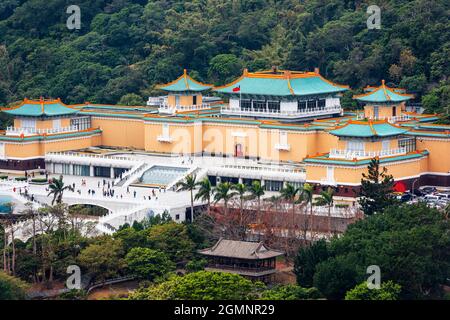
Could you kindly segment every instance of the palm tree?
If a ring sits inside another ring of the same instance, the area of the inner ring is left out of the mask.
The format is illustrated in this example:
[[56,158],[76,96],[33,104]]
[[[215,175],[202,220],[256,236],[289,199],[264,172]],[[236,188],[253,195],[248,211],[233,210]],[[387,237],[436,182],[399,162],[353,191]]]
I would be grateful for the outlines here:
[[228,201],[236,195],[236,193],[232,192],[232,184],[229,182],[222,182],[224,183],[219,183],[214,190],[214,202],[216,203],[222,200],[224,201],[224,205],[225,213],[226,215],[228,212]]
[[63,178],[62,174],[59,179],[53,179],[50,185],[49,186],[50,191],[48,195],[49,196],[53,194],[53,199],[51,204],[53,205],[56,201],[59,205],[62,201],[63,194],[65,190],[73,190],[72,186],[64,186]]
[[194,220],[194,199],[193,192],[196,188],[197,187],[196,176],[195,174],[190,174],[185,177],[184,181],[180,181],[175,185],[178,187],[178,191],[190,191],[191,205],[191,222],[195,221]]
[[285,187],[284,188],[280,190],[281,197],[286,200],[291,202],[292,208],[292,226],[296,225],[295,224],[295,211],[296,197],[300,192],[300,188],[297,188],[292,185],[288,183],[287,183]]
[[257,212],[258,218],[258,222],[260,219],[260,212],[261,202],[261,198],[265,193],[264,189],[260,182],[256,180],[252,182],[252,183],[248,189],[248,190],[251,194],[252,199],[253,198],[256,198],[258,201]]
[[312,238],[313,230],[313,186],[307,183],[305,183],[303,187],[302,196],[303,196],[307,206],[308,202],[310,205],[310,212],[311,236]]
[[334,190],[330,187],[328,187],[327,191],[322,191],[319,198],[317,199],[316,204],[320,205],[324,205],[328,206],[328,229],[330,238],[332,234],[331,229],[331,208],[333,205]]
[[199,186],[199,190],[195,196],[195,200],[201,199],[203,201],[207,201],[207,205],[208,215],[210,212],[210,207],[212,191],[212,186],[210,180],[206,177],[198,183],[196,184]]
[[243,208],[245,196],[245,194],[247,191],[247,186],[241,183],[240,183],[233,185],[232,188],[234,190],[236,195],[239,195],[240,203],[240,224],[242,227],[243,218],[242,220],[243,214]]

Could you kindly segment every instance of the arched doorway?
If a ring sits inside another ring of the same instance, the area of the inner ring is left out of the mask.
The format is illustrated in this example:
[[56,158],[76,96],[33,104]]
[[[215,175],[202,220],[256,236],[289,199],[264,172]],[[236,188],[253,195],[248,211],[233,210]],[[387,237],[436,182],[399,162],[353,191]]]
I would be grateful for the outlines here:
[[243,151],[242,144],[236,144],[235,147],[235,152],[234,156],[237,157],[243,157]]

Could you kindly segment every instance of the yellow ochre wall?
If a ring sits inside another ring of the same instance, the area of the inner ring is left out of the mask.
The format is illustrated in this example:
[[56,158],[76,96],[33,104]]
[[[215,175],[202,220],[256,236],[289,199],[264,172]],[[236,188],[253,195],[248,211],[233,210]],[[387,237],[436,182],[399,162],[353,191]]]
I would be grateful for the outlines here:
[[422,150],[429,150],[428,170],[429,172],[448,173],[450,172],[450,138],[446,139],[441,139],[422,137],[417,137],[416,140],[417,149]]
[[[428,171],[428,162],[427,156],[419,159],[407,162],[403,162],[380,164],[382,167],[386,167],[389,174],[393,175],[395,180],[402,180],[420,175],[420,173]],[[349,184],[351,185],[360,183],[362,177],[362,173],[367,173],[367,167],[340,167],[334,166],[334,180],[339,184]],[[319,181],[327,177],[327,171],[326,166],[319,166],[307,165],[306,170],[306,181]],[[333,165],[329,166],[333,168]]]
[[194,94],[184,95],[180,94],[178,95],[174,94],[170,94],[169,93],[167,102],[169,106],[175,106],[176,104],[176,96],[179,96],[179,105],[184,106],[189,106],[193,105],[193,96],[196,95],[197,97],[197,105],[203,104],[202,103],[202,94],[198,93],[200,94]]
[[[397,104],[399,105],[380,105],[378,108],[378,117],[381,118],[388,118],[393,116],[393,107],[395,106],[396,108],[396,116],[401,116],[404,110],[404,104]],[[364,107],[364,113],[366,118],[374,119],[374,106],[372,105],[367,105],[365,106]]]
[[100,128],[102,131],[102,138],[100,144],[106,146],[128,148],[144,149],[145,144],[144,127],[143,121],[141,120],[118,118],[114,118],[92,117],[92,128]]
[[37,141],[28,143],[26,142],[18,144],[5,142],[5,152],[6,156],[16,158],[22,158],[37,157],[44,156],[48,152],[58,152],[63,151],[76,150],[90,147],[99,145],[101,140],[101,136],[99,134],[95,136],[80,137],[73,139],[71,138],[67,139],[55,140]]

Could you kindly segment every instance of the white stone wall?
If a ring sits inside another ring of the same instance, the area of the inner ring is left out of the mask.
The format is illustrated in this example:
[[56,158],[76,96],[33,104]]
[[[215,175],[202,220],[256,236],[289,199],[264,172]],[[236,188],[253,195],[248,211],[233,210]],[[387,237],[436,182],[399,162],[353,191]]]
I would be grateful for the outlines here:
[[325,106],[327,107],[340,106],[340,98],[336,97],[327,97],[325,102]]
[[237,110],[240,106],[239,101],[239,99],[231,99],[230,97],[229,102],[229,107],[233,109],[236,108]]
[[293,112],[297,111],[297,101],[281,101],[280,106],[280,108],[281,112],[286,111],[293,111]]

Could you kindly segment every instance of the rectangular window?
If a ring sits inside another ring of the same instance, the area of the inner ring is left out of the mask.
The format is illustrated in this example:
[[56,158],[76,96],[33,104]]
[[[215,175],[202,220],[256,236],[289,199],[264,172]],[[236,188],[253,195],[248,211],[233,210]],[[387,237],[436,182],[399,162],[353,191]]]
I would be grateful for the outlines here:
[[57,119],[53,120],[53,129],[60,129],[61,127],[61,119]]
[[90,167],[87,165],[74,165],[73,168],[73,175],[80,176],[90,176]]
[[54,173],[57,174],[62,174],[63,169],[62,168],[62,164],[55,163],[54,166]]
[[309,109],[314,108],[316,108],[316,100],[308,100],[307,105],[307,106]]
[[242,99],[244,100],[240,100],[240,102],[241,110],[246,111],[250,111],[251,109],[251,100],[249,99]]
[[264,187],[266,191],[280,191],[283,187],[283,182],[281,181],[270,180],[266,180],[265,183]]
[[86,130],[90,128],[91,128],[91,118],[89,117],[80,117],[82,118],[77,118],[71,119],[71,126],[75,126],[77,129],[78,130]]
[[324,99],[319,99],[318,102],[318,107],[321,108],[325,108],[326,104],[326,100]]
[[266,111],[266,101],[264,100],[254,100],[253,103],[253,108],[255,111],[264,112]]
[[0,158],[3,158],[1,159],[5,158],[5,145],[4,143],[0,143]]
[[162,133],[163,137],[167,137],[171,136],[169,134],[169,125],[168,123],[164,123],[162,127]]
[[105,177],[109,178],[110,176],[110,167],[94,166],[94,176],[97,177]]
[[70,164],[63,164],[62,167],[62,173],[65,175],[69,175],[71,174],[70,169]]
[[364,151],[364,142],[356,140],[351,140],[347,142],[347,150],[350,151]]
[[35,129],[36,127],[36,120],[34,119],[22,119],[21,124],[23,129],[24,128]]
[[390,148],[390,140],[383,140],[382,143],[382,150],[389,150]]
[[331,181],[330,182],[334,181],[334,167],[327,167],[327,181]]
[[298,101],[298,110],[300,111],[306,109],[307,105],[307,102],[303,100],[299,100],[301,101]]
[[288,136],[286,131],[280,131],[279,138],[279,143],[282,145],[287,145],[288,143]]
[[181,96],[177,95],[175,97],[175,105],[178,106],[180,105],[180,97]]
[[379,115],[379,108],[378,106],[374,106],[373,109],[373,113],[374,111],[373,117],[374,119],[378,119]]
[[399,148],[405,148],[406,152],[411,152],[416,150],[416,139],[414,138],[403,138],[398,140],[398,144]]
[[269,111],[275,112],[279,112],[280,110],[280,101],[268,101],[268,107]]
[[193,97],[193,105],[197,105],[197,97],[195,94]]

